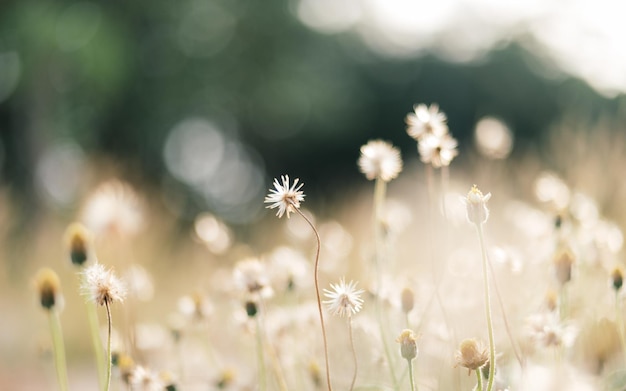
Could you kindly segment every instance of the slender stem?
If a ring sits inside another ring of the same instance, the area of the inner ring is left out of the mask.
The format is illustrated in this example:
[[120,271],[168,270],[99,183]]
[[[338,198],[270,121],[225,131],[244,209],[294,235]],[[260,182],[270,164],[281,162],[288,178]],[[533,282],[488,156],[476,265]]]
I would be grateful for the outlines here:
[[105,355],[101,338],[100,337],[99,324],[96,303],[92,301],[86,301],[86,307],[92,340],[92,343],[96,360],[99,385],[102,390],[105,386],[105,380],[106,376],[105,371]]
[[108,324],[107,341],[107,367],[105,387],[105,391],[109,391],[110,387],[111,374],[112,366],[111,343],[112,329],[112,319],[109,300],[105,300],[105,305],[107,313]]
[[263,345],[261,331],[261,327],[259,318],[259,314],[257,314],[256,319],[256,331],[257,353],[258,362],[259,382],[259,387],[261,391],[265,391],[267,386],[265,365],[265,361],[263,351]]
[[481,248],[484,285],[485,301],[485,309],[488,329],[490,358],[489,365],[489,375],[487,387],[487,391],[492,391],[492,389],[494,382],[496,362],[494,336],[492,323],[490,303],[489,284],[487,266],[487,257],[482,228],[482,224],[476,224],[478,234]]
[[57,374],[57,378],[60,390],[64,391],[68,391],[68,382],[66,362],[64,345],[60,320],[59,317],[58,312],[53,309],[49,311],[51,332],[53,343],[55,366]]
[[626,339],[624,329],[624,323],[620,303],[619,297],[619,293],[616,289],[615,294],[615,300],[616,322],[619,333],[620,341],[622,347],[623,355],[624,365],[626,365]]
[[483,391],[482,377],[481,370],[482,369],[477,369],[479,370],[475,370],[476,375],[477,379],[477,391]]
[[377,292],[375,305],[378,324],[382,343],[394,387],[394,391],[398,389],[399,385],[395,372],[390,350],[387,342],[386,333],[384,328],[381,297],[382,281],[382,276],[381,265],[383,261],[384,254],[383,249],[384,245],[383,228],[381,223],[383,214],[383,207],[386,191],[386,182],[379,178],[375,180],[374,203],[374,223],[375,245],[375,271],[377,278]]
[[448,220],[446,204],[446,197],[449,180],[449,166],[441,166],[441,203],[443,216],[445,221]]
[[317,244],[314,269],[315,269],[314,278],[318,309],[321,325],[323,339],[325,360],[327,384],[329,391],[332,391],[332,388],[330,376],[330,369],[329,360],[327,339],[323,315],[320,292],[319,285],[319,258],[321,247],[321,240],[318,231],[310,220],[297,208],[295,204],[292,204],[295,210],[309,225],[312,229],[316,237]]
[[568,285],[564,284],[560,287],[559,294],[559,301],[560,305],[559,312],[561,321],[563,321],[567,318],[568,314],[568,303],[567,286]]
[[349,390],[352,391],[354,387],[356,380],[358,368],[358,365],[356,352],[354,344],[353,335],[352,323],[352,319],[349,315],[348,319],[348,323],[349,335],[350,344],[354,365],[354,371],[351,383]]
[[275,376],[278,383],[278,386],[281,391],[288,391],[288,388],[286,382],[280,363],[280,361],[272,344],[270,340],[267,336],[265,332],[265,327],[264,322],[265,318],[262,319],[259,317],[266,313],[265,308],[265,302],[261,299],[259,303],[259,307],[261,308],[261,314],[257,314],[257,322],[258,331],[261,335],[264,346],[264,350],[270,360],[271,365]]
[[409,372],[409,376],[411,388],[411,391],[418,391],[418,390],[415,384],[413,368],[412,361],[407,359],[408,368]]
[[503,302],[495,276],[494,270],[492,264],[488,258],[488,262],[491,273],[494,286],[499,305],[503,318],[506,331],[511,342],[512,349],[521,368],[524,369],[525,363],[523,358],[517,347],[509,326],[508,319]]

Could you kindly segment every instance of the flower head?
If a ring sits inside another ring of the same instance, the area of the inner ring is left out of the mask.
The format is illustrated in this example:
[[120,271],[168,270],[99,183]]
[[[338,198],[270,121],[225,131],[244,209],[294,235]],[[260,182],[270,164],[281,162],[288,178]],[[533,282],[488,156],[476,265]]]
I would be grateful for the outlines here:
[[91,234],[83,224],[76,222],[69,225],[65,233],[65,240],[69,255],[70,260],[72,264],[80,267],[89,259],[91,248]]
[[233,271],[234,284],[241,290],[245,292],[254,298],[258,297],[267,298],[273,296],[273,292],[265,264],[260,262],[257,258],[250,258],[237,262]]
[[560,285],[563,285],[570,281],[572,277],[572,267],[574,263],[575,259],[573,253],[566,247],[559,250],[555,256],[554,260],[553,260],[555,276]]
[[619,291],[621,288],[623,284],[623,271],[621,267],[615,267],[611,273],[611,284],[613,288],[615,291]]
[[489,352],[483,343],[474,339],[466,339],[461,342],[458,350],[455,354],[456,365],[467,368],[470,372],[473,370],[478,370],[487,364],[489,360]]
[[35,278],[35,287],[38,293],[41,306],[46,310],[51,310],[54,308],[59,308],[63,303],[62,296],[60,290],[60,281],[58,276],[52,269],[44,268],[39,270]]
[[445,166],[449,166],[451,162],[458,154],[457,146],[458,146],[457,140],[455,139],[449,134],[438,135],[434,134],[426,134],[418,141],[418,150],[421,162],[428,164],[432,164],[433,167],[438,168]]
[[296,178],[291,186],[289,184],[289,175],[281,176],[282,185],[275,177],[273,184],[275,189],[269,189],[270,193],[265,198],[264,202],[271,204],[265,207],[268,208],[273,209],[278,207],[277,215],[280,219],[286,212],[289,219],[290,214],[300,207],[300,203],[304,200],[304,194],[301,190],[303,183],[298,184],[300,179]]
[[101,263],[95,263],[84,270],[83,275],[83,281],[81,287],[84,295],[97,304],[102,305],[109,304],[115,301],[124,301],[126,294],[126,290],[122,282],[113,274],[112,270],[107,270]]
[[159,374],[147,368],[137,365],[133,370],[130,375],[129,382],[133,390],[142,391],[160,391],[165,389],[165,385],[161,378],[160,378]]
[[142,198],[135,192],[131,186],[123,182],[116,180],[112,180],[103,183],[88,197],[82,211],[82,220],[89,229],[97,235],[105,233],[111,233],[119,235],[123,237],[136,235],[144,226],[144,207]]
[[361,172],[365,175],[368,180],[372,180],[378,178],[386,182],[397,177],[402,170],[403,164],[401,158],[400,151],[389,143],[381,140],[373,140],[362,146],[360,150],[361,154],[358,160],[358,165]]
[[401,346],[401,356],[406,359],[410,361],[417,357],[418,351],[416,341],[416,337],[413,331],[409,329],[405,329],[396,340]]
[[489,211],[486,205],[487,201],[491,198],[491,194],[489,193],[485,195],[478,189],[476,185],[473,185],[467,196],[465,200],[468,221],[475,224],[479,225],[485,223],[489,216]]
[[333,291],[324,289],[325,295],[328,299],[323,302],[332,314],[342,317],[350,317],[360,311],[364,300],[359,296],[365,291],[356,289],[357,282],[350,281],[347,285],[343,277],[338,284],[330,284]]
[[431,104],[429,108],[424,104],[420,104],[414,107],[414,112],[407,114],[405,121],[408,126],[407,129],[407,133],[413,138],[418,141],[422,139],[423,136],[430,134],[442,136],[448,132],[448,128],[446,122],[446,115],[440,111],[437,104]]

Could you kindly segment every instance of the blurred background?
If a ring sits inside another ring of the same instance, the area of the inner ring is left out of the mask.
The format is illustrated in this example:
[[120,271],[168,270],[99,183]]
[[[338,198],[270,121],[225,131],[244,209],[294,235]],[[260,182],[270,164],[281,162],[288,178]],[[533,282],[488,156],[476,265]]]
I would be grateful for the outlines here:
[[469,147],[475,123],[485,115],[498,117],[514,132],[517,148],[540,146],[548,129],[570,112],[588,118],[623,116],[623,93],[626,89],[626,28],[620,19],[626,6],[616,1],[572,1],[567,4],[537,0],[503,4],[493,0],[446,0],[437,2],[394,0],[191,1],[111,2],[22,0],[3,2],[0,11],[0,152],[3,188],[20,209],[20,219],[32,224],[43,206],[65,214],[80,197],[90,168],[107,169],[132,181],[164,193],[178,217],[185,219],[207,209],[233,223],[244,224],[258,219],[264,207],[260,201],[273,177],[286,173],[303,178],[312,200],[334,196],[334,183],[362,180],[355,166],[359,146],[373,138],[384,138],[401,147],[404,156],[415,156],[415,144],[405,133],[404,118],[415,103],[438,103],[449,118],[450,128],[463,149]]
[[62,232],[67,223],[85,214],[85,202],[101,182],[116,178],[141,191],[153,209],[166,214],[170,234],[184,232],[202,212],[226,222],[243,241],[267,213],[262,200],[273,178],[285,173],[304,180],[308,207],[324,214],[336,201],[343,201],[366,183],[356,166],[360,146],[375,137],[389,140],[401,149],[406,163],[417,160],[415,141],[406,135],[404,119],[416,103],[437,103],[447,115],[451,133],[459,140],[460,157],[452,164],[462,168],[476,148],[476,123],[489,116],[515,140],[505,155],[520,158],[530,151],[544,158],[549,169],[553,163],[546,146],[555,127],[571,126],[591,134],[596,123],[621,124],[626,118],[626,25],[623,21],[625,2],[578,0],[567,2],[536,0],[505,2],[494,0],[294,0],[64,1],[10,0],[0,3],[0,228],[3,239],[1,279],[17,290],[47,256],[51,265],[60,265]]

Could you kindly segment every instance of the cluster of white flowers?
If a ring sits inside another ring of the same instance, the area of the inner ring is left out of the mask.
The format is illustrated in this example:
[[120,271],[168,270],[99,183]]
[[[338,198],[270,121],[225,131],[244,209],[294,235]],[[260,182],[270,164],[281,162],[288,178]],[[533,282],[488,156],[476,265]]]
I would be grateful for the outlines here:
[[414,107],[414,112],[408,114],[406,118],[407,129],[407,133],[418,142],[418,151],[422,162],[429,164],[436,168],[448,166],[458,153],[457,147],[458,145],[457,140],[450,135],[446,120],[446,115],[440,111],[438,105],[432,104],[428,107],[424,104],[419,104]]

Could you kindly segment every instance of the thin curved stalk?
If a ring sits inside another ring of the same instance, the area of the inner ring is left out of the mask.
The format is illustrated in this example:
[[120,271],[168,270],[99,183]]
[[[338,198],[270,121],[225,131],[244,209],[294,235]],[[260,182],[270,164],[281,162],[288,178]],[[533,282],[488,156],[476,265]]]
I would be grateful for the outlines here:
[[323,339],[325,360],[327,384],[329,391],[332,391],[330,376],[330,369],[329,360],[327,339],[325,326],[322,307],[319,285],[319,259],[321,248],[321,240],[317,230],[313,224],[300,210],[296,205],[292,203],[294,209],[308,224],[312,229],[316,238],[317,244],[314,268],[315,269],[314,276],[317,303],[318,305],[318,309],[321,325]]

